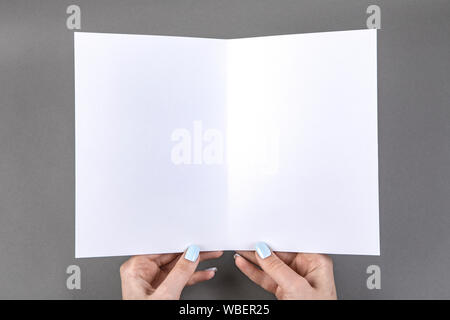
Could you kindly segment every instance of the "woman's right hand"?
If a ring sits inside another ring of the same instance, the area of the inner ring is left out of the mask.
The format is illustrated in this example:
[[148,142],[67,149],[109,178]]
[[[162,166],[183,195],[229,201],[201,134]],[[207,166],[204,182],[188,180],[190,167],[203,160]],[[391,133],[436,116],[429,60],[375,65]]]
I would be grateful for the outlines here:
[[274,252],[264,243],[261,242],[256,245],[256,251],[239,251],[235,256],[235,264],[246,276],[266,290],[272,293],[280,300],[314,300],[337,299],[336,291],[333,273],[333,266],[331,258],[325,255],[319,254],[302,253]]

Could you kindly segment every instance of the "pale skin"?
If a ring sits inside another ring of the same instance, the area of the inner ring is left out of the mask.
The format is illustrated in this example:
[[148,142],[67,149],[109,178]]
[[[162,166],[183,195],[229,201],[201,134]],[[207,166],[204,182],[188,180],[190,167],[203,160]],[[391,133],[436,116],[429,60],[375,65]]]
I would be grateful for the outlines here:
[[184,254],[171,254],[149,255],[134,256],[128,260],[121,266],[120,271],[123,299],[128,300],[178,300],[184,287],[212,279],[215,274],[215,270],[208,270],[196,271],[199,262],[208,260],[218,258],[224,253],[220,251],[202,252],[194,263],[184,258]]
[[261,259],[255,251],[240,251],[235,257],[235,264],[247,277],[267,291],[271,292],[280,300],[333,300],[337,298],[333,272],[333,265],[330,257],[321,254],[273,252],[266,259]]
[[[278,299],[283,300],[296,299],[294,300],[333,299],[337,298],[334,280],[332,260],[328,256],[317,254],[273,252],[263,260],[255,251],[239,251],[235,258],[235,264],[248,278],[266,290],[274,294]],[[185,286],[194,284],[212,279],[215,274],[215,270],[206,270],[196,271],[199,262],[218,258],[224,253],[220,251],[202,252],[194,262],[185,259],[183,254],[144,255],[132,257],[121,266],[120,270],[123,299],[175,300],[180,298],[181,293]]]

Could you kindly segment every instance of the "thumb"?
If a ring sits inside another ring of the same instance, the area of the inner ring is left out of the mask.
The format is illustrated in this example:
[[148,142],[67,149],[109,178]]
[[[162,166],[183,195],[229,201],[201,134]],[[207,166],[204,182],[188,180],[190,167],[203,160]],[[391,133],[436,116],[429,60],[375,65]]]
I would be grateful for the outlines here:
[[190,245],[184,254],[178,261],[162,283],[160,285],[157,290],[165,296],[166,295],[173,298],[179,298],[183,289],[186,285],[189,280],[194,273],[199,263],[199,247],[195,245]]
[[258,263],[265,273],[267,273],[282,289],[287,290],[293,287],[297,287],[303,284],[302,282],[306,282],[307,281],[287,265],[271,251],[271,250],[264,242],[258,242],[255,247],[256,251],[255,255]]

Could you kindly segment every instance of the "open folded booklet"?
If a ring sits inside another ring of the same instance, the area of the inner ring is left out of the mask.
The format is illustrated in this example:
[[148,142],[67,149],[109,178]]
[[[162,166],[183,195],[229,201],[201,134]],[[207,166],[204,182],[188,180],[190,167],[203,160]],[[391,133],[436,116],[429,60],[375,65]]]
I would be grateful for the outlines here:
[[379,255],[379,239],[377,112],[377,55],[376,30],[349,31],[258,37],[226,40],[201,38],[76,32],[74,37],[75,67],[76,179],[76,257],[86,257],[181,252],[190,244],[196,244],[203,250],[252,250],[257,242],[264,241],[277,251]]

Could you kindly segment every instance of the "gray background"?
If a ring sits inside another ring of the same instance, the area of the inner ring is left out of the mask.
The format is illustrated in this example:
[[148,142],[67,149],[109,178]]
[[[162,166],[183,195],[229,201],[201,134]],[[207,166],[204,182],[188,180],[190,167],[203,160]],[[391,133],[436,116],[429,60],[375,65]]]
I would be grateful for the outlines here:
[[[74,259],[74,107],[73,32],[66,28],[66,7],[71,4],[81,5],[82,31],[192,36],[226,38],[355,29],[366,28],[366,9],[370,3],[380,5],[382,13],[382,29],[378,32],[379,98],[379,144],[381,257],[334,256],[336,282],[339,297],[344,299],[417,298],[450,298],[450,132],[450,1],[365,1],[225,0],[41,1],[12,1],[0,0],[0,298],[54,298],[73,299],[120,298],[119,266],[125,258]],[[213,264],[220,267],[215,280],[185,289],[183,296],[187,298],[273,298],[251,282],[233,266],[232,252],[228,252]],[[69,291],[66,287],[66,267],[72,264],[81,266],[82,290]],[[366,285],[366,267],[374,263],[381,267],[381,290],[367,290]]]

